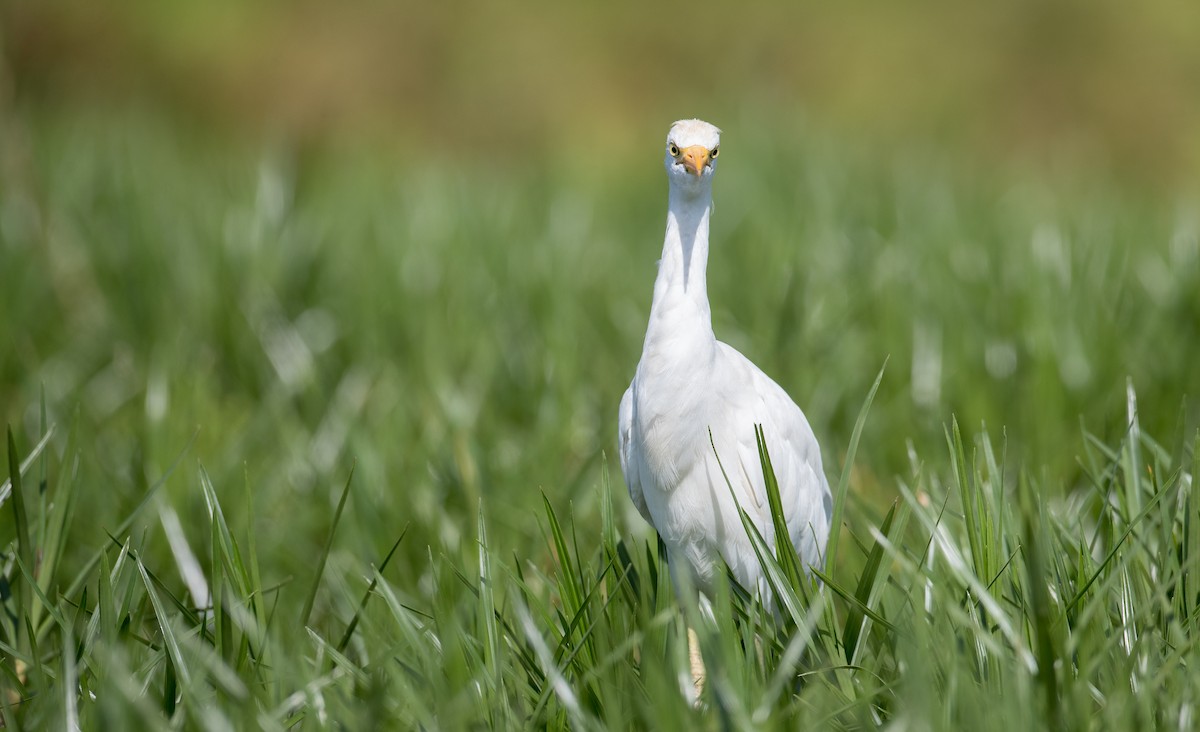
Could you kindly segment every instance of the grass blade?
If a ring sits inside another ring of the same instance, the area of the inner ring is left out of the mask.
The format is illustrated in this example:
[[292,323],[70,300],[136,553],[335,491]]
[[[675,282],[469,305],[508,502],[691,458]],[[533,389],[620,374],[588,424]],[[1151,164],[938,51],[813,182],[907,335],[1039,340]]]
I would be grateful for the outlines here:
[[[34,448],[20,464],[20,474],[24,475],[43,452],[55,432],[55,428],[52,424]],[[11,492],[13,483],[12,478],[12,463],[10,454],[10,468],[9,475],[0,486],[0,506],[9,499]],[[8,431],[11,435],[11,426]]]
[[317,563],[312,586],[306,598],[300,617],[301,625],[307,627],[324,570],[332,545],[335,533],[348,497],[356,465],[352,465],[333,517],[327,538]]
[[825,574],[832,575],[836,564],[845,503],[851,474],[861,435],[870,408],[882,380],[888,362],[886,358],[858,414],[847,450],[843,470],[833,497],[833,514],[830,533],[826,550]]
[[[865,614],[862,609],[870,606],[870,599],[875,589],[884,553],[883,547],[879,541],[875,541],[859,579],[858,585],[854,594],[858,604],[853,605],[847,615],[843,632],[843,645],[847,663],[854,663],[860,632],[864,629]],[[879,529],[880,535],[889,536],[898,505],[894,502]]]
[[181,649],[170,617],[156,591],[149,573],[139,557],[134,557],[136,565],[142,577],[147,596],[150,600],[157,623],[163,638],[170,664],[174,667],[174,671],[183,682],[185,694],[191,689],[191,681],[190,670],[184,661]]
[[[353,635],[368,601],[374,592],[378,579],[373,576],[353,616],[336,648],[339,653],[344,653]],[[379,576],[384,572],[408,531],[410,525],[406,524],[400,535],[393,544],[376,571]]]
[[[13,516],[16,529],[17,557],[24,567],[32,569],[34,552],[29,531],[19,458],[12,430],[10,426],[7,430],[7,440]],[[31,587],[26,591],[17,592],[15,582],[13,586],[14,594],[18,594],[18,616],[13,619],[15,631],[13,637],[18,639],[16,645],[23,648],[20,637],[24,630],[26,621],[31,617],[35,594],[36,584],[30,576],[27,580]]]
[[61,688],[63,699],[64,728],[70,732],[77,732],[80,728],[77,691],[78,685],[78,677],[74,651],[75,643],[71,626],[65,625],[61,627],[63,653],[61,654],[63,666]]
[[[742,507],[718,452],[710,428],[709,433],[710,445],[727,488],[738,510],[739,518],[749,539],[771,593],[773,602],[782,603],[787,610],[787,614],[797,626],[802,622],[800,603],[795,590],[800,587],[799,580],[794,584],[759,530],[757,526]],[[752,597],[759,593],[760,588],[740,588]],[[774,477],[768,460],[763,467]],[[767,602],[768,598],[759,597],[762,601]],[[778,490],[776,485],[776,496],[778,500]],[[731,581],[735,581],[731,574]]]
[[582,604],[583,592],[580,579],[577,575],[571,552],[567,543],[558,518],[547,496],[543,492],[542,496],[544,509],[551,535],[552,547],[558,559],[559,574],[562,579],[558,584],[563,601],[570,615],[579,611]]
[[807,572],[800,565],[800,560],[786,523],[778,482],[767,448],[765,434],[761,425],[755,425],[755,434],[760,463],[764,478],[775,539],[775,554],[791,587],[799,590]]
[[496,619],[496,590],[491,551],[488,544],[486,521],[481,500],[478,512],[477,527],[477,546],[478,556],[480,612],[478,616],[483,626],[482,630],[484,655],[483,662],[487,669],[487,676],[493,693],[499,690],[502,682],[500,671],[500,636]]
[[1051,602],[1046,583],[1046,559],[1044,553],[1044,532],[1041,519],[1042,507],[1038,503],[1028,480],[1023,477],[1018,483],[1020,508],[1022,514],[1024,550],[1034,642],[1037,661],[1036,677],[1042,689],[1042,696],[1046,717],[1050,727],[1060,729],[1064,728],[1060,705],[1061,697],[1056,678],[1055,660],[1060,657],[1056,651],[1053,638],[1054,622],[1052,618]]
[[[137,505],[126,516],[116,528],[109,533],[110,537],[119,536],[127,532],[139,514],[171,476],[196,441],[199,431],[195,431],[187,443],[164,473],[145,493]],[[83,566],[64,594],[69,597],[75,596],[94,570],[100,559],[100,555],[105,549],[101,546]],[[123,543],[113,539],[119,546]]]
[[[69,528],[73,518],[76,497],[79,460],[77,443],[78,423],[76,418],[70,429],[63,457],[63,462],[55,488],[42,535],[41,549],[42,553],[37,571],[37,581],[43,594],[48,593],[58,573],[60,563],[70,534]],[[39,613],[35,612],[33,616],[34,628],[38,625]]]

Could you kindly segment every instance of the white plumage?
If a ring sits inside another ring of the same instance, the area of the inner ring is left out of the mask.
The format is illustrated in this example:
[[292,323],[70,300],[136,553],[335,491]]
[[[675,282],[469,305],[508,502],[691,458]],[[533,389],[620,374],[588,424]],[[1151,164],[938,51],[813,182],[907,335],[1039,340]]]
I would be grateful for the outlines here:
[[700,591],[712,590],[722,559],[742,586],[772,602],[761,569],[717,461],[718,455],[739,502],[773,548],[774,532],[755,439],[755,425],[761,423],[778,480],[787,528],[805,567],[821,565],[831,524],[832,500],[817,441],[803,413],[786,392],[737,350],[715,339],[706,287],[712,193],[720,130],[701,120],[676,121],[668,133],[665,161],[670,187],[666,234],[642,353],[635,375],[620,404],[619,439],[621,466],[634,504],[665,542],[672,577],[685,568]]

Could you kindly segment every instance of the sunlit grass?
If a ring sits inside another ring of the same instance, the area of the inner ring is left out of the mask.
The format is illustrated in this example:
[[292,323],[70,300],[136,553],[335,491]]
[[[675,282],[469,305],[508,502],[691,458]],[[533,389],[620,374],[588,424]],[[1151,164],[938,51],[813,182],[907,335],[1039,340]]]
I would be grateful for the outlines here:
[[[664,188],[654,155],[628,162],[628,177],[579,181],[554,160],[519,172],[401,165],[364,156],[237,155],[208,139],[175,139],[151,119],[44,121],[28,127],[28,164],[7,178],[0,208],[0,337],[11,346],[0,364],[0,412],[10,426],[0,528],[5,547],[0,679],[4,720],[12,728],[206,728],[716,727],[877,726],[1002,729],[1189,727],[1193,721],[1200,504],[1195,497],[1199,218],[1184,202],[1148,203],[1103,182],[1064,193],[1030,181],[978,180],[925,159],[871,161],[813,133],[787,155],[767,141],[741,140],[722,157],[710,274],[717,334],[753,356],[800,401],[820,436],[843,525],[819,582],[763,553],[782,613],[763,613],[733,588],[719,588],[711,618],[677,601],[655,543],[630,506],[613,459],[617,402],[637,359],[661,237]],[[685,619],[696,628],[710,674],[698,709],[680,691],[688,675]]]

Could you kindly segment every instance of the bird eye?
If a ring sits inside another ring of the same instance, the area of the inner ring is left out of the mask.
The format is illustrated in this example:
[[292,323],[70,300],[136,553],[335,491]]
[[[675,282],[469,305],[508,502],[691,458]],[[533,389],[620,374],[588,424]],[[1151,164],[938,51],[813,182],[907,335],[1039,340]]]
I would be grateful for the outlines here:
[[714,159],[718,156],[719,152],[719,147],[714,147],[711,152],[711,158],[715,158]]
[[670,143],[669,148],[669,152],[672,157],[679,157],[680,151],[678,147],[674,143]]

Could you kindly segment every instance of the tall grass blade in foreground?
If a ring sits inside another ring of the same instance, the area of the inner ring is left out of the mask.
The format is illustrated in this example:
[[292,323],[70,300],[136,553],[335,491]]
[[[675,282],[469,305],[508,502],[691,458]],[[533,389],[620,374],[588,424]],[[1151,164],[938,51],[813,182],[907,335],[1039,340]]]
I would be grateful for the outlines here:
[[[13,434],[10,426],[7,430],[7,440],[9,471],[11,486],[11,510],[16,531],[17,557],[22,565],[31,572],[34,565],[34,548],[32,544],[26,507],[25,494],[22,484],[21,466]],[[17,649],[25,649],[31,638],[23,637],[34,606],[34,597],[32,576],[27,574],[29,587],[21,588],[19,584],[11,581],[18,575],[14,573],[9,579],[16,598],[14,605],[16,609],[15,616],[10,616],[13,631],[8,635]]]
[[341,494],[330,525],[326,540],[316,565],[312,586],[306,598],[300,617],[300,621],[303,626],[308,624],[324,570],[333,543],[333,539],[348,497],[354,474],[355,466],[352,465]]
[[843,523],[843,516],[850,479],[859,443],[869,410],[881,383],[887,366],[887,359],[885,359],[865,399],[856,419],[846,451],[844,466],[833,496],[833,513],[829,538],[826,550],[825,573],[831,575],[838,560],[838,550]]

